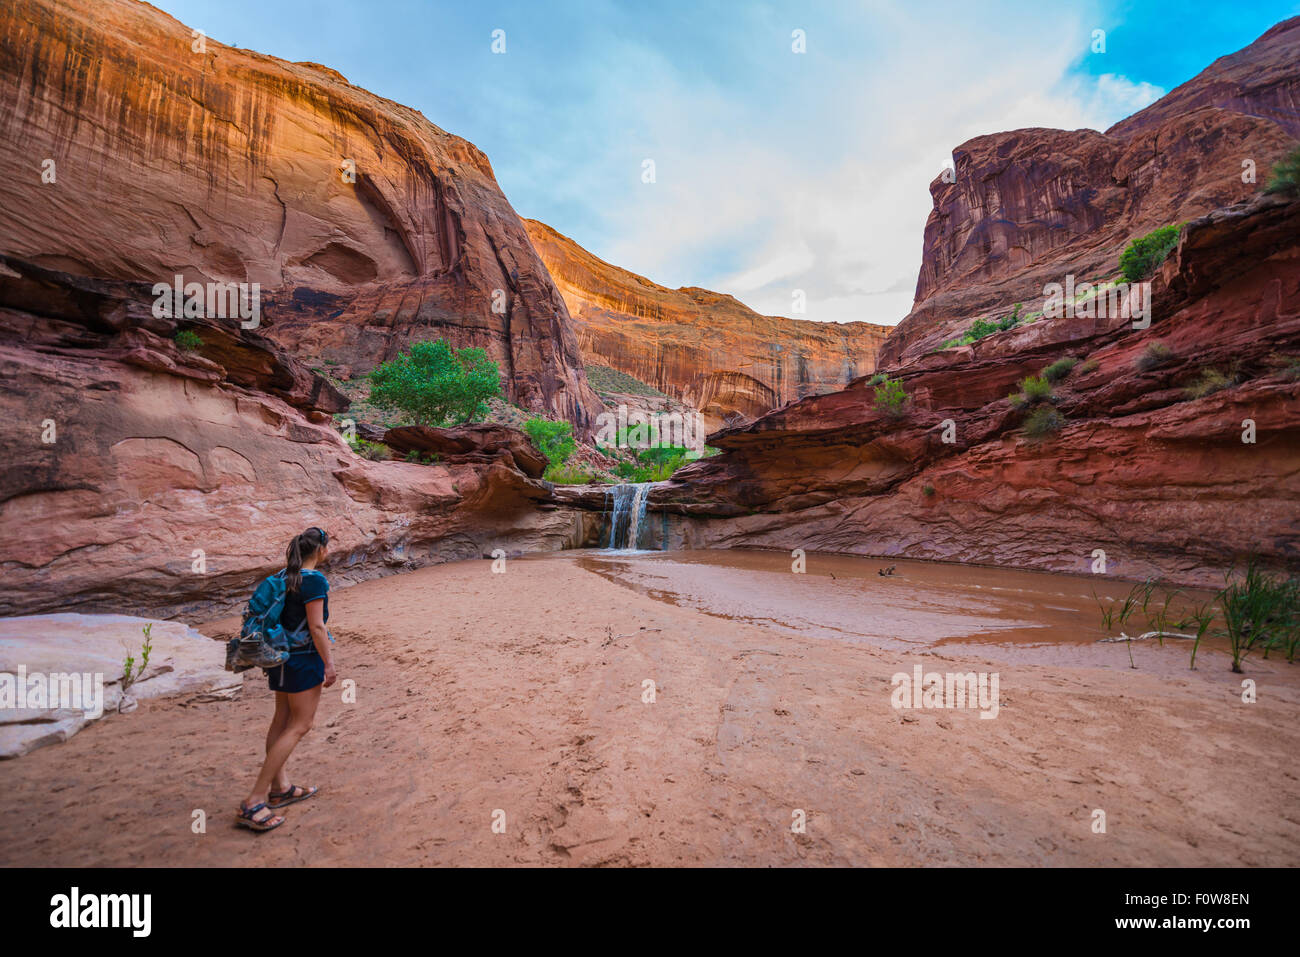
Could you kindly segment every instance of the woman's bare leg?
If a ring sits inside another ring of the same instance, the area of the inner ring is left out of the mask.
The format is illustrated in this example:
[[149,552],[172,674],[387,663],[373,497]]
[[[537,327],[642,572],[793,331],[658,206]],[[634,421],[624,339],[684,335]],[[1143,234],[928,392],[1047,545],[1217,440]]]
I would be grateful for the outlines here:
[[311,729],[323,687],[319,685],[306,691],[286,695],[289,711],[288,723],[281,733],[270,745],[266,759],[252,791],[246,801],[250,805],[267,801],[270,787],[298,743]]
[[[290,717],[289,696],[286,692],[275,692],[275,711],[266,737],[265,753],[269,755],[274,743],[288,726]],[[272,785],[277,792],[283,792],[287,787],[287,772],[282,764],[280,771],[273,780]]]

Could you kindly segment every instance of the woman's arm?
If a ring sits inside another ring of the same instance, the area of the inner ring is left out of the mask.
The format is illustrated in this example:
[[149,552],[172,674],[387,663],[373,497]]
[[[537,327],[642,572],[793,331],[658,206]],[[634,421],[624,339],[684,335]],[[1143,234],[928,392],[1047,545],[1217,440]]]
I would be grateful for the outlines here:
[[324,687],[330,687],[335,683],[336,675],[332,658],[332,648],[323,618],[324,610],[324,598],[309,601],[305,605],[307,616],[307,623],[315,646],[324,661],[325,667]]

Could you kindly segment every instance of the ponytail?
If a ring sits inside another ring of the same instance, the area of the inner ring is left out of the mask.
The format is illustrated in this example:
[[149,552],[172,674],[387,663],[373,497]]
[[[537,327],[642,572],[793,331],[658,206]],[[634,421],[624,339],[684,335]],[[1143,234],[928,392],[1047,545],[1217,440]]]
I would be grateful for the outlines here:
[[299,591],[301,584],[301,573],[304,560],[309,559],[328,543],[328,534],[319,528],[313,527],[294,537],[286,550],[285,575],[286,590],[291,593]]

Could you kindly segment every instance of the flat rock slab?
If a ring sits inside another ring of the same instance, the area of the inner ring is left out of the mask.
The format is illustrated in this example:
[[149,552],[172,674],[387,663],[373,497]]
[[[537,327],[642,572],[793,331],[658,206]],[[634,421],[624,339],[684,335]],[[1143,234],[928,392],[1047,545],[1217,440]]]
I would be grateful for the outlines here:
[[239,694],[242,678],[224,670],[224,647],[185,624],[131,616],[64,613],[49,615],[0,618],[0,758],[19,757],[43,746],[63,742],[90,722],[117,712],[123,701],[122,679],[126,657],[131,654],[138,669],[146,624],[151,626],[152,647],[147,669],[129,686],[127,706],[133,700],[192,692],[229,698]]

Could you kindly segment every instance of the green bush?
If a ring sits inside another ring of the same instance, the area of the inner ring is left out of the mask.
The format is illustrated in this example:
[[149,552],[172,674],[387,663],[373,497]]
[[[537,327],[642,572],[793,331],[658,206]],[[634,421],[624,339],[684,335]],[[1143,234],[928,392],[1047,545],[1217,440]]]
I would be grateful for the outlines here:
[[1174,353],[1170,348],[1161,342],[1150,342],[1136,361],[1136,367],[1141,371],[1149,371],[1168,363],[1173,357]]
[[1081,364],[1078,368],[1081,375],[1086,375],[1096,371],[1099,367],[1099,361],[1095,359],[1088,359]]
[[1047,378],[1040,376],[1038,377],[1027,377],[1020,382],[1021,392],[1027,403],[1031,404],[1036,402],[1050,400],[1053,393],[1052,384]]
[[1229,378],[1214,368],[1204,368],[1197,377],[1184,391],[1188,399],[1199,399],[1220,391],[1233,383]]
[[1148,234],[1131,241],[1119,257],[1119,268],[1128,282],[1139,282],[1151,275],[1177,245],[1182,227],[1181,222],[1160,227]]
[[932,497],[935,493],[935,489],[931,484],[926,484],[922,486],[922,493],[927,497]]
[[969,341],[976,341],[994,333],[999,331],[999,324],[987,319],[979,318],[972,324],[965,337]]
[[898,418],[905,414],[907,399],[907,395],[901,380],[886,378],[874,388],[874,405],[876,409],[893,418]]
[[1053,435],[1061,430],[1065,423],[1065,418],[1055,407],[1048,405],[1037,406],[1027,417],[1024,426],[1024,431],[1029,438],[1041,439]]
[[500,374],[497,366],[480,347],[454,350],[443,340],[413,343],[409,350],[372,370],[368,376],[370,384],[369,401],[379,407],[404,412],[416,425],[441,426],[481,420],[488,412],[487,400],[501,395]]
[[412,449],[406,454],[405,459],[408,462],[420,464],[435,464],[441,459],[437,452],[424,452]]
[[881,372],[875,374],[868,380],[867,385],[873,387],[882,384],[888,380],[888,374]]
[[1290,153],[1275,165],[1265,191],[1271,193],[1283,193],[1293,195],[1300,193],[1300,147]]
[[386,445],[359,438],[355,438],[348,441],[350,448],[358,454],[369,460],[376,461],[389,459],[389,449]]
[[1078,360],[1072,357],[1064,357],[1050,364],[1042,373],[1042,378],[1053,384],[1064,380],[1077,364]]
[[563,421],[553,421],[542,418],[530,418],[524,425],[524,430],[546,457],[550,465],[556,466],[565,464],[576,449],[576,441],[573,436],[571,423]]
[[174,336],[174,341],[178,348],[184,351],[195,351],[203,346],[203,341],[200,335],[195,331],[188,329],[181,329],[176,332]]

